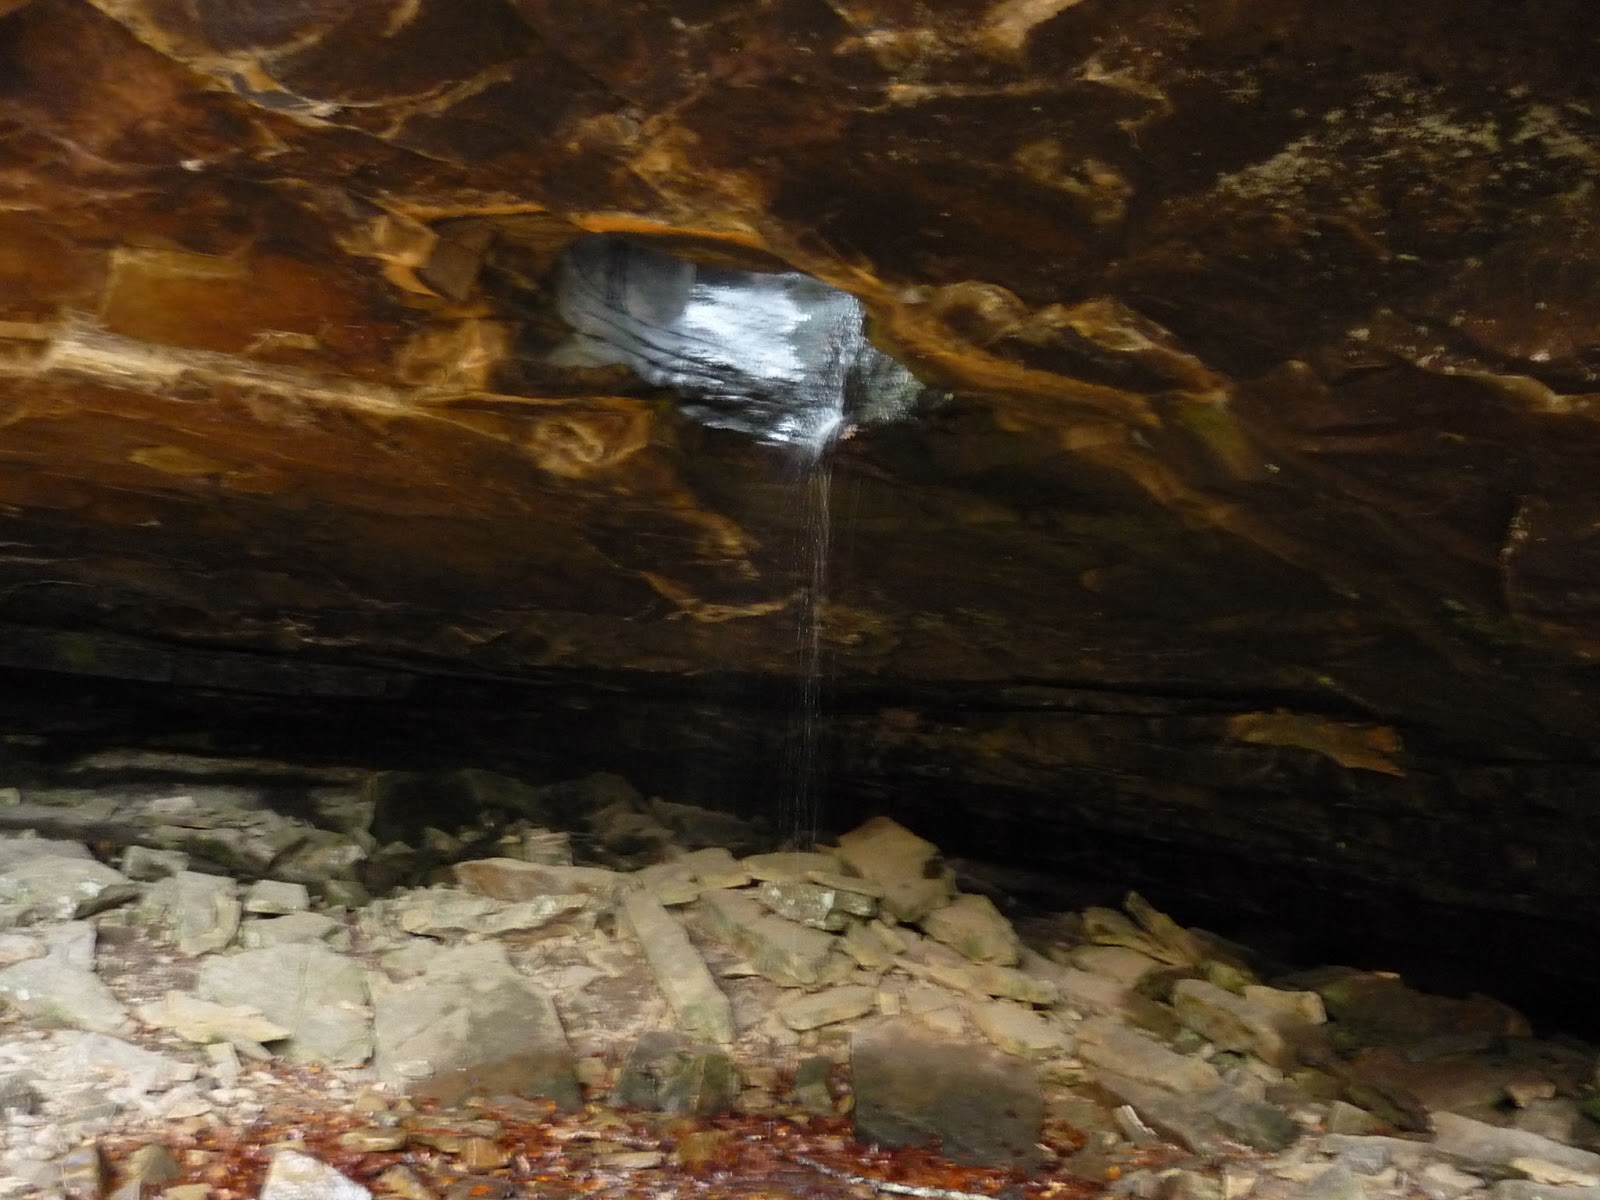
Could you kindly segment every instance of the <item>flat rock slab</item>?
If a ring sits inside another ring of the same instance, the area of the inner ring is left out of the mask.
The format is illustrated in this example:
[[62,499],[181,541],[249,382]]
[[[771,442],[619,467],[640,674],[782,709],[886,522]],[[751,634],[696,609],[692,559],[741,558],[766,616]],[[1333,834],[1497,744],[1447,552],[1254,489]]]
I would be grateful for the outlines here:
[[1288,1019],[1284,1011],[1260,1004],[1199,979],[1182,979],[1174,987],[1172,1004],[1181,1022],[1222,1049],[1251,1054],[1280,1069],[1292,1067],[1294,1056],[1285,1029]]
[[251,884],[245,892],[243,903],[245,911],[254,914],[279,915],[306,911],[310,906],[309,891],[303,883],[274,880],[260,880]]
[[855,1096],[854,1121],[857,1141],[888,1146],[926,1146],[938,1141],[943,1155],[963,1164],[1031,1170],[1043,1160],[1038,1144],[1045,1110],[1037,1070],[1029,1063],[975,1042],[955,1041],[938,1036],[911,1020],[889,1019],[856,1030],[850,1047]]
[[44,945],[48,956],[70,967],[86,971],[94,970],[98,931],[92,921],[76,920],[35,927],[33,931]]
[[1048,981],[1014,968],[991,965],[983,965],[976,968],[973,974],[974,986],[985,994],[999,998],[1014,1000],[1028,1005],[1049,1006],[1060,1000],[1059,990]]
[[1019,967],[1028,974],[1046,982],[1056,990],[1060,1003],[1084,1013],[1106,1016],[1124,1016],[1135,996],[1130,986],[1117,979],[1069,965],[1058,963],[1024,947]]
[[1514,1159],[1536,1159],[1575,1171],[1593,1175],[1600,1174],[1600,1154],[1574,1148],[1532,1132],[1494,1126],[1452,1113],[1433,1113],[1432,1120],[1435,1132],[1434,1149],[1443,1153],[1453,1155],[1467,1162],[1499,1167],[1509,1167]]
[[1039,1060],[1062,1056],[1070,1050],[1071,1039],[1066,1032],[1030,1008],[1000,1000],[975,1004],[969,1007],[970,1016],[981,1033],[1001,1050],[1021,1057]]
[[1114,980],[1127,987],[1135,987],[1145,976],[1163,966],[1158,960],[1135,949],[1118,945],[1089,944],[1074,947],[1067,956],[1072,965],[1088,972]]
[[1584,1187],[1562,1186],[1540,1183],[1529,1180],[1506,1180],[1495,1184],[1490,1191],[1490,1200],[1600,1200],[1600,1187]]
[[1078,1028],[1077,1056],[1101,1072],[1108,1072],[1127,1079],[1180,1093],[1206,1092],[1221,1086],[1222,1080],[1215,1067],[1201,1059],[1179,1054],[1149,1037],[1108,1018],[1097,1017],[1084,1021]]
[[[14,848],[20,843],[11,842],[8,856],[12,860],[0,866],[0,901],[21,906],[34,920],[67,920],[77,915],[107,888],[131,883],[125,875],[83,853],[58,852],[39,854],[17,853]],[[45,846],[66,847],[83,851],[76,843],[42,842]]]
[[505,901],[520,902],[547,896],[578,893],[609,902],[615,899],[629,878],[626,874],[603,868],[532,863],[508,858],[487,858],[457,863],[452,868],[452,875],[461,886],[486,896]]
[[384,1081],[411,1094],[453,1103],[470,1094],[538,1096],[550,1099],[569,1112],[582,1103],[573,1055],[551,998],[515,972],[499,944],[483,943],[445,954],[422,976],[399,984],[378,984],[374,991],[375,1069]]
[[63,1030],[30,1047],[32,1065],[49,1084],[52,1096],[79,1089],[97,1089],[103,1096],[119,1104],[131,1103],[133,1097],[166,1090],[196,1078],[197,1066],[173,1056],[142,1048],[117,1037],[96,1033]]
[[731,851],[721,845],[707,847],[684,855],[676,861],[690,868],[696,881],[705,889],[742,887],[752,883],[753,877],[749,871],[735,859]]
[[199,1044],[231,1042],[256,1058],[262,1056],[262,1043],[274,1042],[290,1037],[294,1030],[269,1020],[255,1007],[247,1005],[223,1005],[174,990],[166,993],[162,1000],[141,1006],[137,1011],[140,1021],[153,1027],[170,1029],[183,1039]]
[[298,943],[321,943],[336,937],[344,931],[341,923],[325,914],[310,912],[295,912],[277,917],[245,921],[239,936],[239,942],[246,948],[261,948]]
[[288,1057],[299,1062],[320,1062],[335,1066],[359,1066],[372,1055],[373,1041],[365,973],[356,962],[320,945],[290,944],[205,959],[202,965],[196,990],[200,997],[227,1006],[254,1005],[270,1021],[294,1031],[282,1046]]
[[807,994],[779,1004],[777,1011],[780,1018],[791,1030],[803,1031],[863,1016],[872,1011],[876,1003],[876,989],[863,985],[847,985]]
[[713,932],[728,942],[749,959],[759,973],[784,986],[812,986],[821,981],[837,940],[827,933],[793,923],[766,911],[747,895],[733,891],[712,891],[703,897],[708,923]]
[[839,860],[832,855],[819,852],[779,851],[748,856],[738,863],[754,879],[760,881],[802,881],[811,871],[831,871],[839,869]]
[[171,886],[171,898],[168,916],[175,947],[182,954],[196,956],[221,950],[229,944],[239,927],[243,908],[236,896],[237,885],[231,879],[187,871],[183,871],[154,886],[153,891]]
[[0,874],[8,874],[19,864],[42,858],[72,858],[89,861],[95,861],[85,845],[80,843],[61,839],[26,837],[0,837]]
[[899,951],[881,936],[873,924],[852,923],[845,931],[838,946],[855,961],[858,966],[870,970],[884,970],[892,966]]
[[805,880],[765,881],[755,892],[760,903],[779,916],[813,928],[834,932],[842,931],[851,917],[872,917],[876,910],[876,900],[859,893],[826,886]]
[[671,1005],[682,1027],[693,1036],[725,1045],[735,1040],[731,1001],[716,985],[703,959],[690,942],[683,928],[652,895],[634,890],[623,898],[621,910],[625,923],[639,941],[658,984]]
[[955,893],[953,875],[938,865],[939,848],[886,817],[875,817],[839,839],[839,857],[855,873],[880,886],[882,908],[901,921],[914,922],[948,902]]
[[1452,1155],[1442,1154],[1430,1143],[1410,1139],[1379,1135],[1329,1133],[1320,1138],[1319,1148],[1360,1175],[1375,1175],[1392,1166],[1414,1171],[1423,1163],[1443,1158],[1460,1162]]
[[1019,961],[1021,946],[1020,939],[1011,925],[986,896],[963,894],[925,916],[920,927],[930,937],[948,946],[975,963],[1014,966]]
[[445,887],[436,887],[416,890],[388,901],[384,907],[397,926],[408,933],[431,936],[459,933],[499,934],[540,928],[562,916],[582,910],[590,904],[590,896],[581,892],[541,894],[526,900],[507,903],[467,890]]
[[1230,1143],[1238,1143],[1257,1150],[1272,1152],[1284,1150],[1298,1139],[1301,1129],[1283,1110],[1226,1085],[1182,1095],[1103,1070],[1097,1078],[1102,1087],[1124,1103],[1132,1106],[1141,1119],[1158,1133],[1204,1156],[1228,1152]]
[[123,1032],[132,1026],[128,1010],[92,972],[53,956],[16,963],[0,971],[0,997],[22,1014],[43,1023],[108,1034]]
[[330,1166],[308,1155],[292,1150],[280,1150],[273,1155],[259,1193],[260,1200],[370,1200],[371,1193]]

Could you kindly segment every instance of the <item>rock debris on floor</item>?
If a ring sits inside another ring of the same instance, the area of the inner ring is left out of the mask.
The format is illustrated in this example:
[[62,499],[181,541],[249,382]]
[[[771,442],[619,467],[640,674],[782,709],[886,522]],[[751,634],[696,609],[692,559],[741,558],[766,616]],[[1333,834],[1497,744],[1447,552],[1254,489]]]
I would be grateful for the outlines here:
[[[141,782],[17,788],[0,826],[0,1196],[299,1200],[388,1194],[416,1199],[514,1194],[538,1164],[496,1103],[557,1138],[568,1170],[607,1170],[615,1193],[666,1196],[700,1162],[807,1131],[828,1146],[935,1148],[952,1164],[1003,1172],[1039,1197],[1100,1192],[1149,1200],[1600,1199],[1600,1111],[1593,1049],[1568,1039],[1536,1039],[1520,1014],[1489,999],[1427,996],[1393,975],[1334,967],[1276,975],[1246,949],[1179,924],[1143,901],[1013,922],[991,897],[960,893],[936,846],[882,817],[810,852],[769,849],[759,828],[732,816],[644,798],[614,775],[538,787],[480,770],[418,774],[234,763],[211,773],[259,783],[210,784],[203,760],[128,754]],[[208,1146],[228,1133],[276,1137],[307,1112],[335,1123],[327,1145],[289,1136],[259,1149],[257,1175],[242,1183]],[[858,1170],[794,1150],[785,1161],[809,1171],[811,1193],[875,1187],[870,1149]],[[301,791],[293,816],[273,806],[291,776]]]

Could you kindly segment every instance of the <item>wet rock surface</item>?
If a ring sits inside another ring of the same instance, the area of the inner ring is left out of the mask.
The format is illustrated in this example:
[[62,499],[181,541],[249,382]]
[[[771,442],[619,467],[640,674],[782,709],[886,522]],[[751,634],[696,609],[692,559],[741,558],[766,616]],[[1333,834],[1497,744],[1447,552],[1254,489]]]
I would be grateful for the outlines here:
[[[844,928],[815,928],[809,904],[784,914],[758,897],[776,883],[879,899],[848,847],[914,838],[883,821],[810,852],[714,853],[663,843],[654,862],[623,870],[584,863],[583,844],[522,818],[482,848],[566,846],[564,863],[488,857],[416,864],[417,877],[353,906],[344,892],[275,879],[123,870],[133,890],[123,903],[69,920],[54,903],[22,914],[7,937],[0,1027],[0,1195],[165,1195],[177,1200],[227,1200],[236,1195],[506,1196],[536,1179],[564,1178],[575,1193],[681,1194],[736,1168],[805,1194],[837,1194],[887,1180],[987,1196],[1006,1179],[1029,1200],[1071,1193],[1206,1200],[1583,1200],[1600,1182],[1596,1050],[1571,1039],[1539,1039],[1518,1012],[1489,998],[1433,996],[1390,974],[1329,967],[1278,975],[1251,951],[1181,924],[1133,893],[1123,906],[1008,918],[1009,899],[956,892],[911,923],[860,906],[838,909]],[[97,862],[83,845],[15,835],[0,841],[0,859],[26,883],[30,862]],[[178,899],[185,895],[250,911],[221,945],[195,948]],[[303,936],[261,946],[251,929],[300,924]],[[114,863],[151,862],[136,847],[98,844]],[[688,881],[694,894],[668,906],[659,891]],[[524,910],[554,896],[564,900],[532,921]]]

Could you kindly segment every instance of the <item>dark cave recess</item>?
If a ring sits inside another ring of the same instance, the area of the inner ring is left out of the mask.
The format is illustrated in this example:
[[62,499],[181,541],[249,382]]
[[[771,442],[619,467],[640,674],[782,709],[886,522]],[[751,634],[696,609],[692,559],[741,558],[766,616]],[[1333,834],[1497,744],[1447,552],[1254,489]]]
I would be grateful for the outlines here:
[[[1472,804],[1433,802],[1406,872],[1392,850],[1358,843],[1319,858],[1314,836],[1296,849],[1285,832],[1318,811],[1377,832],[1372,811],[1397,807],[1395,787],[1367,803],[1303,770],[1294,790],[1243,792],[1238,780],[1215,782],[1208,803],[1236,816],[1218,825],[1202,818],[1196,780],[1221,765],[1240,771],[1234,755],[1190,755],[1188,779],[1136,778],[1132,770],[1056,763],[1047,785],[1038,779],[1001,781],[975,763],[970,744],[991,741],[1010,714],[943,695],[918,718],[938,725],[946,761],[922,744],[894,747],[881,731],[910,720],[909,696],[861,696],[825,716],[827,772],[819,825],[824,837],[880,812],[894,817],[950,851],[964,888],[991,892],[1018,917],[1117,901],[1132,888],[1187,922],[1211,928],[1288,967],[1332,962],[1401,972],[1416,985],[1456,995],[1479,991],[1518,1005],[1543,1027],[1600,1036],[1589,999],[1600,978],[1589,950],[1600,926],[1592,907],[1535,892],[1469,888],[1460,871],[1511,840],[1527,845],[1530,831],[1492,825],[1495,806],[1578,792],[1594,778],[1593,764],[1500,764],[1459,772],[1455,784],[1477,794]],[[60,782],[78,758],[108,748],[138,748],[217,758],[215,782],[231,781],[222,759],[266,758],[292,764],[428,771],[475,765],[541,784],[603,770],[622,774],[647,794],[753,815],[770,814],[780,788],[772,769],[792,722],[790,689],[737,679],[549,680],[541,684],[371,673],[364,682],[387,678],[389,695],[285,695],[9,668],[2,672],[0,787]],[[1162,720],[1152,712],[1216,707],[1194,698],[1103,696],[1049,716],[1108,747],[1121,735],[1131,756]],[[75,787],[194,782],[192,774],[165,778],[158,770],[70,775]],[[1450,858],[1426,857],[1429,847],[1450,846]]]

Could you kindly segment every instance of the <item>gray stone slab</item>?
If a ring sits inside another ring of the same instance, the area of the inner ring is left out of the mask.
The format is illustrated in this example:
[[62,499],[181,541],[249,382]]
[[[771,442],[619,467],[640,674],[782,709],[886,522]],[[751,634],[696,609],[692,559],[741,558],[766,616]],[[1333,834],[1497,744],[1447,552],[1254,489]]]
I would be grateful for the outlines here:
[[208,958],[202,964],[196,991],[202,998],[226,1005],[256,1006],[267,1019],[294,1032],[281,1046],[288,1057],[298,1062],[320,1062],[335,1066],[358,1067],[372,1055],[373,1038],[365,974],[359,964],[321,945],[291,944]]
[[306,1154],[292,1150],[279,1150],[272,1157],[259,1194],[261,1200],[370,1200],[371,1193],[330,1166]]
[[1100,1086],[1124,1103],[1131,1105],[1142,1120],[1163,1136],[1184,1145],[1197,1154],[1210,1155],[1226,1153],[1233,1142],[1261,1151],[1281,1151],[1297,1140],[1302,1130],[1283,1110],[1226,1085],[1180,1094],[1107,1071],[1101,1071],[1097,1077]]
[[279,880],[260,880],[251,884],[246,890],[243,901],[245,911],[253,914],[280,915],[306,911],[311,904],[306,884]]
[[1181,979],[1173,988],[1172,1005],[1182,1023],[1222,1049],[1251,1054],[1278,1068],[1290,1068],[1294,1058],[1291,1045],[1283,1030],[1287,1020],[1282,1012],[1273,1010],[1199,979]]
[[267,1019],[254,1005],[223,1005],[172,989],[159,1001],[139,1006],[138,1017],[144,1023],[154,1027],[170,1029],[183,1039],[200,1044],[225,1041],[259,1054],[260,1045],[290,1037],[294,1030]]
[[156,887],[172,886],[173,894],[168,916],[175,948],[182,954],[196,956],[221,950],[231,942],[240,925],[242,906],[236,895],[236,885],[233,880],[184,870]]
[[1491,1125],[1451,1113],[1433,1113],[1432,1117],[1435,1133],[1435,1149],[1469,1162],[1507,1168],[1515,1158],[1539,1159],[1571,1170],[1600,1175],[1600,1154],[1571,1147],[1534,1133]]
[[698,951],[693,947],[680,923],[650,894],[634,890],[623,897],[620,910],[625,924],[639,942],[658,984],[685,1031],[695,1037],[726,1045],[734,1041],[734,1025],[731,1004],[727,996],[718,988]]
[[1358,1135],[1330,1133],[1320,1138],[1319,1147],[1359,1174],[1374,1175],[1391,1166],[1409,1169],[1438,1156],[1432,1144],[1407,1139],[1377,1135]]
[[1029,1170],[1043,1160],[1038,1145],[1045,1108],[1036,1069],[1027,1062],[975,1042],[951,1041],[908,1019],[886,1019],[857,1028],[851,1042],[855,1135],[859,1142],[889,1146],[924,1146],[937,1142],[946,1156],[960,1163]]
[[883,908],[900,921],[916,922],[949,901],[955,891],[952,873],[937,868],[938,848],[886,817],[875,817],[839,839],[839,855],[842,861],[857,874],[881,886]]
[[113,1034],[128,1030],[132,1023],[127,1009],[104,984],[89,971],[53,956],[17,963],[0,971],[0,995],[12,1008],[36,1021],[95,1032]]
[[842,932],[851,916],[871,916],[875,910],[875,902],[866,897],[804,880],[765,881],[755,891],[756,898],[772,912],[784,918],[814,928],[832,932]]
[[1213,1066],[1201,1059],[1179,1054],[1149,1037],[1108,1018],[1096,1017],[1083,1021],[1077,1030],[1077,1056],[1096,1069],[1175,1092],[1190,1093],[1209,1091],[1223,1084],[1221,1077]]
[[339,921],[322,913],[306,912],[296,912],[273,918],[245,921],[238,939],[245,948],[259,948],[298,943],[323,943],[340,933],[343,927]]
[[[70,920],[106,889],[131,883],[122,873],[87,856],[65,852],[42,854],[18,853],[14,847],[25,843],[11,842],[11,861],[0,867],[0,900],[22,905],[35,920]],[[82,851],[75,843],[42,842],[46,845],[70,847]]]
[[930,937],[952,948],[972,962],[1012,967],[1019,961],[1021,944],[1016,931],[986,896],[958,895],[949,903],[931,912],[921,920],[921,929]]
[[792,1030],[803,1031],[863,1016],[872,1011],[876,1003],[876,989],[862,985],[846,985],[800,996],[780,1003],[777,1010],[780,1019]]
[[374,989],[375,1068],[382,1079],[407,1093],[453,1103],[469,1095],[514,1095],[546,1097],[570,1112],[582,1104],[573,1055],[551,998],[513,971],[500,945],[488,943],[462,948],[467,954],[442,953],[434,970],[399,984],[378,983]]
[[734,891],[711,891],[702,898],[709,928],[748,958],[757,971],[778,983],[788,986],[814,986],[824,979],[837,940],[827,933],[799,925],[767,912],[746,894]]
[[1003,1051],[1031,1059],[1046,1059],[1065,1055],[1071,1049],[1071,1038],[1061,1027],[1028,1007],[1001,1000],[968,1005],[969,1015],[980,1032]]
[[1504,1180],[1494,1185],[1490,1191],[1490,1200],[1600,1200],[1600,1187],[1583,1186],[1579,1187],[1543,1184],[1528,1180]]

